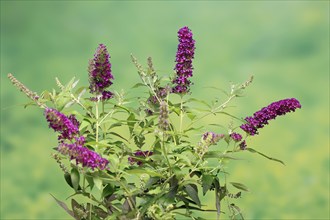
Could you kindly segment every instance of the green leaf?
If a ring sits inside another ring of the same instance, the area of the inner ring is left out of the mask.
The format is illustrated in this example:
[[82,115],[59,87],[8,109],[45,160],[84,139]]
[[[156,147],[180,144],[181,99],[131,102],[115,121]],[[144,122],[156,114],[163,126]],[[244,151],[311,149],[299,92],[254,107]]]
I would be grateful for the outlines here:
[[238,159],[229,156],[220,151],[208,151],[208,152],[204,154],[204,158],[212,158],[225,159],[229,159],[236,160]]
[[230,183],[231,185],[238,189],[245,191],[249,191],[248,187],[241,183],[231,182]]
[[190,160],[186,155],[182,154],[177,154],[175,155],[178,159],[179,160],[175,163],[183,163],[184,165],[191,166],[191,162]]
[[102,185],[103,183],[101,179],[97,177],[94,177],[93,180],[96,187],[101,191],[102,191],[103,187]]
[[132,137],[133,133],[134,126],[136,122],[135,116],[132,112],[127,119],[127,124],[129,128],[129,131]]
[[234,118],[243,123],[246,123],[246,121],[233,115],[226,112],[221,111],[219,112],[215,112],[217,113],[224,114],[230,117]]
[[205,101],[194,98],[191,98],[186,101],[188,102],[195,102],[200,103],[208,107],[209,108],[211,108],[211,106],[206,102]]
[[107,186],[103,189],[102,196],[103,198],[108,196],[112,195],[115,191],[114,187],[111,185],[110,184],[106,185]]
[[68,185],[73,188],[72,182],[71,179],[70,174],[66,172],[64,175],[64,177]]
[[51,194],[50,194],[55,200],[57,203],[59,205],[71,216],[74,218],[75,218],[73,211],[70,210],[65,203],[57,199]]
[[145,86],[145,84],[141,83],[136,83],[135,85],[130,88],[134,89],[132,88],[137,88],[143,86]]
[[232,203],[231,205],[230,203],[230,208],[232,209],[234,214],[233,213],[232,219],[237,220],[244,220],[244,218],[239,207]]
[[123,106],[119,105],[116,105],[113,107],[118,108],[119,108],[126,111],[127,113],[131,113],[129,109]]
[[123,125],[123,124],[119,122],[117,123],[113,123],[109,128],[109,130],[115,127],[119,127]]
[[197,115],[191,112],[187,112],[187,115],[190,120],[194,120],[197,116]]
[[115,132],[110,132],[107,134],[110,134],[118,137],[126,141],[126,142],[130,142],[128,140],[119,134]]
[[71,174],[70,174],[72,185],[76,192],[78,190],[79,186],[80,177],[79,173],[77,169],[73,168],[71,171]]
[[281,163],[283,165],[284,165],[286,164],[282,161],[278,159],[270,157],[260,152],[259,152],[256,150],[252,148],[247,148],[244,150],[246,150],[252,153],[256,153],[270,160],[271,160]]
[[202,177],[202,181],[203,193],[204,197],[206,193],[209,190],[212,185],[214,179],[215,178],[211,175],[204,174]]
[[191,199],[200,207],[201,207],[201,204],[199,199],[198,194],[197,186],[192,184],[187,184],[189,185],[185,185],[184,190]]
[[163,176],[159,173],[155,171],[149,169],[145,169],[133,168],[134,169],[126,170],[127,173],[132,174],[148,174],[152,177],[159,176],[157,177],[161,177]]
[[86,176],[86,179],[89,184],[90,189],[92,190],[94,186],[94,182],[93,177],[89,176]]

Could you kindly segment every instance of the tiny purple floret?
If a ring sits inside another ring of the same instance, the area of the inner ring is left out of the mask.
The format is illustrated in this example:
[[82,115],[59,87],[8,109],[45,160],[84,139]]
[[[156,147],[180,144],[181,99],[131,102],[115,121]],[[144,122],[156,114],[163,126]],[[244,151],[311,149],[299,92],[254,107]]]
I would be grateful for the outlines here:
[[242,140],[242,135],[241,135],[238,133],[233,132],[233,133],[230,134],[230,137],[236,142],[238,142]]

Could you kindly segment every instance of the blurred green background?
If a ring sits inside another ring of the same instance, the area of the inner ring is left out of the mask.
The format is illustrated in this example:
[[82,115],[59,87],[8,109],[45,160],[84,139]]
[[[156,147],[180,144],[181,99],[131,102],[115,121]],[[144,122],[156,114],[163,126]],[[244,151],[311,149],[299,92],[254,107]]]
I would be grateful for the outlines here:
[[173,71],[177,42],[177,29],[187,25],[192,29],[196,43],[196,51],[192,93],[196,97],[210,100],[217,95],[224,99],[223,94],[215,94],[203,88],[207,86],[216,86],[228,90],[230,82],[241,83],[253,74],[256,81],[247,89],[246,97],[236,100],[232,113],[243,118],[271,102],[284,98],[295,97],[302,102],[302,109],[274,121],[262,130],[259,135],[250,139],[248,144],[265,153],[285,161],[285,166],[245,152],[239,155],[242,160],[230,164],[230,180],[245,183],[251,191],[235,202],[239,205],[247,219],[329,219],[329,30],[329,1],[323,1],[195,1],[168,2],[134,1],[68,1],[1,1],[1,219],[69,219],[68,215],[51,198],[50,193],[63,200],[71,193],[63,179],[62,173],[50,155],[57,143],[56,136],[47,126],[40,109],[34,108],[25,109],[19,105],[29,100],[11,85],[6,76],[9,71],[34,91],[38,92],[56,87],[54,79],[57,75],[64,83],[74,76],[80,79],[80,85],[87,85],[87,71],[88,59],[92,57],[98,44],[103,42],[109,49],[115,82],[112,88],[128,90],[139,78],[129,56],[132,52],[142,63],[151,55],[160,74],[167,74]]

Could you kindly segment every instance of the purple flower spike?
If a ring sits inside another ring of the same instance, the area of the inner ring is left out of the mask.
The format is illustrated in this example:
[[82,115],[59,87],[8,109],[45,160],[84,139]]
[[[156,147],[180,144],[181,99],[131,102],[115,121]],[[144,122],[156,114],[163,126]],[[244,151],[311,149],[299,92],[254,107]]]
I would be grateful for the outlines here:
[[[135,152],[134,155],[136,157],[141,158],[145,158],[153,155],[153,152],[151,151],[141,151],[139,150]],[[132,166],[135,163],[140,166],[143,165],[143,162],[140,160],[136,158],[130,157],[128,157],[128,160]]]
[[44,113],[50,127],[54,129],[54,131],[59,132],[60,134],[58,138],[59,140],[63,140],[67,139],[70,140],[74,137],[79,133],[79,128],[78,130],[79,123],[76,118],[72,115],[68,117],[54,109],[46,108]]
[[94,56],[94,60],[90,60],[88,71],[89,71],[90,93],[97,95],[102,95],[102,100],[106,100],[112,97],[112,93],[104,90],[107,88],[111,85],[112,85],[112,81],[114,78],[111,72],[111,64],[109,61],[110,57],[105,45],[101,44],[100,44]]
[[245,139],[244,141],[242,141],[239,145],[241,150],[245,150],[247,146],[246,143]]
[[77,137],[77,142],[73,144],[69,144],[63,143],[58,146],[58,151],[64,155],[66,155],[70,156],[70,160],[75,160],[77,165],[78,164],[82,164],[83,167],[88,167],[93,169],[98,168],[102,170],[105,169],[109,162],[109,161],[104,158],[103,158],[98,154],[96,152],[92,151],[87,148],[79,144],[83,144],[84,139],[83,137],[79,137],[78,139]]
[[100,98],[104,101],[109,99],[113,97],[114,95],[112,92],[108,91],[103,91],[102,94],[102,98]]
[[241,141],[242,137],[240,134],[234,132],[230,134],[230,137],[236,142],[237,142]]
[[175,70],[177,75],[173,82],[175,85],[173,89],[172,87],[172,92],[174,93],[181,94],[185,94],[189,92],[189,86],[191,85],[191,81],[187,78],[192,77],[193,68],[192,63],[192,59],[194,58],[195,42],[192,37],[193,35],[191,31],[188,27],[182,27],[178,32],[179,43],[176,56],[176,63]]
[[276,118],[277,116],[284,115],[289,112],[294,112],[296,108],[301,108],[301,104],[300,103],[297,99],[293,98],[288,98],[290,99],[286,99],[271,103],[269,106],[265,107],[258,111],[254,113],[255,114],[251,117],[246,117],[245,119],[247,123],[244,124],[240,126],[240,128],[252,136],[258,134],[258,129],[264,127],[264,125],[268,124],[268,121]]

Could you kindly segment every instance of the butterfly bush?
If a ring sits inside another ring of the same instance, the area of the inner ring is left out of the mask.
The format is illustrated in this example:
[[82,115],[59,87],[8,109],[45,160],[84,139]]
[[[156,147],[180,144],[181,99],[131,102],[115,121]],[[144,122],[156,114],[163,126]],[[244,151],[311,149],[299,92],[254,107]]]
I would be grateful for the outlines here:
[[[185,26],[178,30],[179,43],[176,55],[174,71],[166,76],[160,76],[150,56],[145,67],[131,54],[131,58],[141,80],[130,88],[128,92],[110,90],[110,86],[115,82],[111,69],[110,57],[106,44],[99,44],[93,58],[89,61],[85,77],[89,78],[89,85],[79,87],[77,82],[74,78],[65,85],[56,77],[57,89],[43,92],[39,95],[29,89],[12,75],[8,74],[10,81],[32,101],[26,106],[33,105],[43,109],[45,119],[52,130],[58,135],[57,144],[52,155],[63,173],[65,182],[72,189],[72,193],[64,203],[53,196],[58,204],[74,219],[84,220],[91,219],[104,220],[117,219],[122,220],[133,219],[137,220],[166,219],[218,219],[222,218],[243,219],[243,214],[236,201],[249,189],[243,184],[231,179],[227,169],[231,160],[239,159],[247,153],[255,153],[271,160],[282,163],[282,161],[266,155],[249,144],[249,139],[258,134],[260,129],[277,117],[301,108],[300,102],[293,97],[276,101],[256,112],[251,116],[235,116],[229,113],[229,102],[242,96],[246,88],[252,83],[253,77],[240,84],[232,84],[226,95],[218,94],[215,100],[200,100],[193,97],[193,68],[192,63],[196,48],[191,29]],[[223,117],[229,117],[229,124],[223,124]],[[205,123],[204,119],[211,119],[212,124]],[[195,85],[205,87],[202,82]]]

